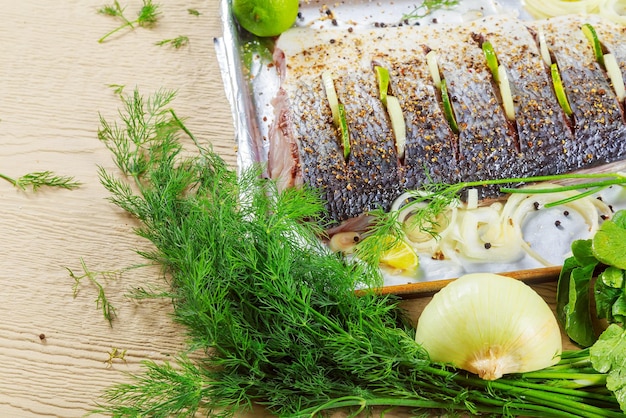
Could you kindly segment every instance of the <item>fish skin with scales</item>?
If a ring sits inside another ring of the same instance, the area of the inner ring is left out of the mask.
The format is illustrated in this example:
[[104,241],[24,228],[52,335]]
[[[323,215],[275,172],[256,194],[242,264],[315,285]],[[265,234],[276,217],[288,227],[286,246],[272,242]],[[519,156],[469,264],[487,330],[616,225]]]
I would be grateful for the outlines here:
[[[542,28],[559,69],[562,81],[572,108],[574,123],[573,129],[575,138],[568,153],[569,169],[580,169],[624,159],[626,155],[626,126],[622,107],[616,97],[605,72],[596,61],[593,50],[580,28],[587,21],[582,18],[569,18],[560,17],[534,23],[537,27]],[[600,27],[605,22],[598,22],[596,26]],[[626,42],[626,36],[621,42]]]
[[[281,79],[280,91],[274,103],[275,122],[270,131],[269,173],[285,188],[306,184],[320,189],[327,202],[328,219],[342,223],[377,208],[388,210],[395,199],[406,190],[416,189],[428,181],[451,183],[467,181],[568,173],[626,159],[626,127],[623,106],[617,99],[605,72],[593,59],[593,54],[580,28],[586,19],[580,16],[569,16],[539,21],[522,21],[510,15],[484,17],[462,25],[371,27],[355,26],[351,31],[343,27],[320,30],[308,27],[294,28],[282,34],[276,42],[274,57]],[[390,73],[390,93],[399,99],[407,131],[404,156],[397,154],[389,117],[379,95],[374,65],[384,65]],[[351,151],[347,158],[343,158],[340,134],[335,126],[321,78],[323,71],[331,72],[340,103],[345,104]],[[491,42],[500,63],[506,68],[515,110],[515,120],[507,120],[497,83],[490,72],[480,44],[486,40]],[[550,69],[542,60],[537,40],[539,30],[544,32],[552,55],[558,64],[564,86],[574,112],[569,118],[558,104],[550,76]],[[434,84],[425,59],[428,51],[437,52],[440,74],[446,81],[459,130],[458,134],[453,133],[443,115],[441,93]],[[597,19],[592,20],[599,34],[611,33],[605,46],[626,44],[626,31],[611,30],[615,24]],[[498,196],[496,187],[480,189],[480,198]],[[620,68],[626,68],[626,58],[620,49],[616,55]]]
[[[422,59],[401,60],[377,59],[379,64],[390,70],[390,86],[391,92],[399,101],[400,105],[404,112],[407,134],[403,159],[399,165],[402,187],[408,189],[417,188],[426,181],[459,181],[459,169],[457,161],[458,149],[457,139],[451,129],[437,100],[436,87],[430,75],[427,63]],[[428,173],[424,168],[428,166]]]
[[[517,176],[547,175],[554,171],[562,173],[572,169],[567,157],[568,150],[573,146],[574,136],[566,116],[554,98],[554,91],[548,74],[536,41],[537,31],[531,29],[519,20],[494,18],[490,17],[470,24],[470,29],[475,33],[479,33],[483,40],[491,43],[494,49],[498,51],[497,57],[499,62],[507,68],[515,107],[517,140],[520,154]],[[525,159],[532,159],[532,164],[524,164]]]

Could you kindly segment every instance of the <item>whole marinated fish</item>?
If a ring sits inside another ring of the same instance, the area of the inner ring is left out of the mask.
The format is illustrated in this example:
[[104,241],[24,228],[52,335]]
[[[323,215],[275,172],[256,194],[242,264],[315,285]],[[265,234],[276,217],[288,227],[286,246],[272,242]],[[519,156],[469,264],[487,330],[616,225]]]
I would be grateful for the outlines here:
[[[623,103],[619,101],[605,69],[596,61],[593,50],[580,28],[588,18],[573,16],[527,22],[508,16],[491,16],[462,25],[330,28],[326,29],[294,28],[281,35],[276,44],[275,59],[281,79],[280,92],[274,101],[275,121],[270,131],[268,165],[270,176],[278,180],[281,187],[292,187],[306,184],[320,190],[327,202],[329,219],[339,222],[354,218],[376,208],[389,209],[392,202],[406,190],[417,189],[428,181],[451,182],[558,174],[626,159],[626,127]],[[626,67],[626,30],[594,17],[592,22],[606,52],[613,53],[623,72]],[[383,67],[389,74],[388,95],[393,95],[399,102],[405,129],[402,146],[380,94],[375,66]],[[324,71],[331,74],[339,103],[344,106],[350,153],[346,154],[321,75]],[[506,113],[502,87],[489,67],[482,45],[490,43],[508,81],[515,116]],[[569,116],[558,102],[549,67],[552,62],[557,65],[572,112]],[[439,79],[444,80],[452,110],[452,120],[447,115]],[[542,57],[539,38],[545,40],[552,61],[548,64]],[[481,197],[493,196],[498,189],[483,188]],[[436,56],[435,68],[426,56]]]

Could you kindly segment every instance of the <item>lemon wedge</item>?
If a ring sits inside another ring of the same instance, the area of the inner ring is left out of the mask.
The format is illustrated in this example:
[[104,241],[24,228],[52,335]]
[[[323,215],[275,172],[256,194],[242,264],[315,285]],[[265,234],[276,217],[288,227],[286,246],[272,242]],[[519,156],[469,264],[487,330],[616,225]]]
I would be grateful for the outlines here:
[[381,254],[380,261],[381,267],[384,267],[398,271],[404,274],[412,274],[416,272],[419,265],[419,259],[413,248],[404,240],[396,240],[390,236],[387,242],[396,241],[391,248],[385,251]]

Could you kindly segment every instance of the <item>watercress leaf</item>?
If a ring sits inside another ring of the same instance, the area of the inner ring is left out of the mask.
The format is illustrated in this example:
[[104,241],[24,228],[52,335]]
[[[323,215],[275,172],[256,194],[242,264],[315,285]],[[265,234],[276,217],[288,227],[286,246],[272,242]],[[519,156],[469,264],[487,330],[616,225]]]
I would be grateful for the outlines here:
[[584,266],[592,264],[597,264],[597,260],[592,250],[592,239],[587,239],[585,240],[576,240],[572,243],[571,247],[573,256],[577,261],[579,266]]
[[589,292],[591,279],[595,268],[594,263],[586,266],[574,269],[570,275],[569,294],[569,303],[564,307],[565,320],[564,327],[567,334],[574,342],[584,347],[592,346],[596,339],[592,324]]
[[582,266],[576,257],[572,256],[565,260],[560,273],[557,286],[557,302],[556,311],[557,317],[561,324],[565,324],[566,319],[565,308],[569,302],[570,277],[573,270]]
[[[621,356],[626,356],[626,332],[619,326],[612,324],[600,335],[596,343],[590,349],[590,359],[595,370],[601,373],[606,373],[610,371],[614,365],[615,360],[618,360],[621,352]],[[622,366],[626,367],[626,357],[624,357]]]
[[614,288],[621,289],[623,285],[624,280],[624,271],[621,269],[612,266],[608,266],[604,271],[600,273],[599,278],[605,285]]
[[617,289],[611,286],[608,286],[602,279],[597,279],[594,285],[594,291],[596,307],[596,314],[599,319],[606,318],[610,323],[614,322],[613,317],[613,306],[622,293],[623,293],[621,289]]
[[626,412],[626,330],[615,324],[611,324],[600,336],[598,340],[590,349],[590,358],[594,369],[601,373],[608,373],[607,380],[607,389],[613,391],[620,405],[621,410]]
[[626,294],[622,291],[618,298],[615,301],[612,307],[613,322],[618,323],[624,324],[624,320],[626,317]]
[[[576,303],[572,297],[572,272],[582,268],[586,269],[583,275],[589,278],[585,280],[590,280],[598,261],[593,255],[591,247],[591,239],[585,240],[575,240],[571,246],[573,256],[565,260],[559,276],[557,287],[557,303],[556,310],[557,318],[564,328],[569,321],[568,317],[574,315],[571,311]],[[575,289],[573,294],[576,295]]]
[[626,413],[626,370],[622,369],[617,371],[609,373],[607,377],[607,389],[611,390],[614,393],[622,411]]
[[626,210],[623,209],[618,211],[612,216],[611,221],[618,225],[619,226],[624,229],[626,229]]
[[592,239],[592,251],[596,258],[601,262],[607,265],[617,267],[621,269],[626,269],[626,230],[613,221],[607,219],[601,226]]

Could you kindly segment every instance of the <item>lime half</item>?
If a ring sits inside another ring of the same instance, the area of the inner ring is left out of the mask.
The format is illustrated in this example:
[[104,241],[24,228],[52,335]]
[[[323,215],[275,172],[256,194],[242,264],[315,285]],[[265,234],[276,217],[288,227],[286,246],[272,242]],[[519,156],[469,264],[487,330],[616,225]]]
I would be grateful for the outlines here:
[[297,18],[299,2],[298,0],[233,0],[232,9],[234,15],[240,25],[246,30],[259,37],[272,37],[280,34],[292,26]]

